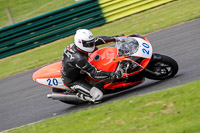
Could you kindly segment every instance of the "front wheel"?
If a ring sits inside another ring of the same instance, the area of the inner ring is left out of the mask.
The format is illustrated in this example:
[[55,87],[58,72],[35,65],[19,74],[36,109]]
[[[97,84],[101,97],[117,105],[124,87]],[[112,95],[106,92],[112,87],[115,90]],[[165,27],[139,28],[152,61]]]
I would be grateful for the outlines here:
[[173,77],[178,71],[178,65],[176,61],[170,57],[169,56],[161,55],[160,54],[161,58],[158,60],[152,61],[148,64],[147,69],[153,72],[154,73],[151,73],[147,71],[145,73],[145,77],[151,79],[157,80],[161,80]]

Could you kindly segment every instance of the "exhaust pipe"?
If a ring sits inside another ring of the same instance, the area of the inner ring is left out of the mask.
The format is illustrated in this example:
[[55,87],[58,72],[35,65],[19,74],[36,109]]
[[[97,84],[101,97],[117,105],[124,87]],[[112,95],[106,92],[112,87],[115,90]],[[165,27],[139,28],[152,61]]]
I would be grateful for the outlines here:
[[79,100],[74,93],[74,95],[70,94],[72,95],[68,95],[61,93],[51,93],[53,94],[49,94],[48,93],[47,98],[52,98],[54,100],[69,101],[75,101]]

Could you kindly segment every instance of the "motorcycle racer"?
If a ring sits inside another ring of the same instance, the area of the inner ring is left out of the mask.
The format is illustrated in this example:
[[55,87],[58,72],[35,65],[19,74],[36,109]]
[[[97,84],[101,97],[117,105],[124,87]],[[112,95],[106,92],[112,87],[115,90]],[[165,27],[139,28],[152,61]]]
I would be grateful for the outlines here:
[[65,85],[73,90],[79,92],[75,95],[80,99],[86,101],[90,101],[95,102],[100,100],[103,98],[103,94],[101,90],[98,88],[94,87],[85,81],[85,76],[86,74],[95,79],[97,79],[118,78],[122,76],[122,72],[107,72],[99,70],[94,66],[88,62],[88,53],[91,53],[98,49],[97,48],[96,46],[103,44],[104,44],[115,41],[115,37],[103,36],[94,37],[91,31],[86,29],[80,29],[78,30],[77,30],[75,35],[74,38],[74,43],[68,45],[64,51],[62,58],[62,63],[61,74],[63,82]]

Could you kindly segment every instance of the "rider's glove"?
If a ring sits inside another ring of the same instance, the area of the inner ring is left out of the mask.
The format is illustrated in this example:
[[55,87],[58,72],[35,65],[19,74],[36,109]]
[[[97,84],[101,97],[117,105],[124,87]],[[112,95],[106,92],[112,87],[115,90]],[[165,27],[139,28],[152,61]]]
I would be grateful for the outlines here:
[[122,77],[123,77],[123,72],[119,70],[115,72],[112,72],[110,78],[113,79],[118,79]]

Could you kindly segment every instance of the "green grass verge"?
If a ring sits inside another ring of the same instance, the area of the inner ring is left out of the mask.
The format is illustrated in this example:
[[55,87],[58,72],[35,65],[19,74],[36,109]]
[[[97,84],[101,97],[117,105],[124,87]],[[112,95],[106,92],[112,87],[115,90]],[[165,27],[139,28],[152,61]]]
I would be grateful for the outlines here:
[[[200,18],[200,0],[178,0],[173,2],[172,2],[150,10],[134,15],[104,25],[93,29],[92,30],[95,36],[104,35],[110,35],[123,34],[121,33],[128,34],[134,34],[132,33],[143,34],[148,33],[174,25],[188,21],[196,18]],[[64,49],[67,45],[73,42],[73,36],[71,36],[40,47],[23,53],[6,58],[0,60],[0,78],[6,77],[13,74],[34,68],[45,64],[54,62],[60,60]]]
[[32,125],[28,125],[14,130],[7,131],[7,133],[36,133],[40,132],[45,133],[65,133],[69,132],[74,133],[111,133],[109,132],[118,133],[179,133],[200,133],[200,103],[200,80],[198,80],[178,87],[140,96],[137,96],[123,100],[121,100],[111,103],[109,103],[85,110],[77,112],[71,114],[49,119]]
[[14,18],[15,22],[19,22],[36,16],[52,11],[69,5],[76,3],[75,0],[0,0],[0,27],[7,26],[5,25],[10,25],[10,23],[6,12],[6,8],[9,8],[13,17],[13,20]]

